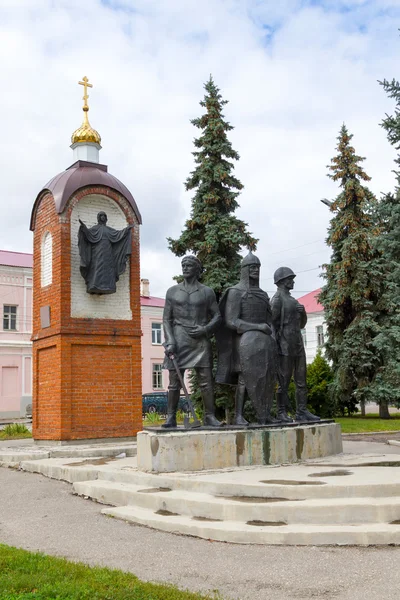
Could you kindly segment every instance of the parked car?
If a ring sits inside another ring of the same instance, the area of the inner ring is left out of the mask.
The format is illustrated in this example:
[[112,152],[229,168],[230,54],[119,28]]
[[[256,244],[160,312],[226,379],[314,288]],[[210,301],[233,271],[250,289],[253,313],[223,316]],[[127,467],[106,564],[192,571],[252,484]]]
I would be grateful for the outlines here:
[[[154,413],[156,412],[163,415],[167,414],[167,408],[168,392],[155,392],[143,394],[142,399],[142,412],[144,416],[147,413]],[[185,397],[181,395],[178,405],[178,410],[182,410],[184,413],[189,411],[188,403]]]

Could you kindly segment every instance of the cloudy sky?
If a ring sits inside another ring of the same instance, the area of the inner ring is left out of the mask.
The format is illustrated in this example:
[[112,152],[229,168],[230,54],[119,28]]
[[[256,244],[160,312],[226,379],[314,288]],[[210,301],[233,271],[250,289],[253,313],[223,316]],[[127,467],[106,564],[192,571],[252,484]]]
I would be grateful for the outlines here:
[[203,85],[211,73],[227,101],[225,116],[235,128],[229,137],[240,156],[235,172],[244,185],[238,215],[248,223],[250,231],[260,239],[257,253],[262,262],[262,288],[274,292],[272,276],[277,266],[288,265],[297,273],[297,296],[320,287],[320,265],[330,259],[324,240],[331,213],[318,199],[335,197],[339,188],[328,179],[326,166],[335,153],[336,138],[343,121],[349,127],[357,153],[367,158],[363,166],[371,177],[370,188],[377,195],[394,188],[393,152],[379,123],[395,107],[376,80],[400,78],[400,0],[84,0],[0,0],[0,76],[2,83],[0,110],[1,205],[0,240],[1,249],[30,252],[33,244],[29,224],[31,206],[39,190],[50,178],[73,163],[69,137],[82,121],[82,87],[76,84],[86,74],[94,85],[89,98],[91,124],[102,134],[101,162],[130,188],[142,214],[142,276],[150,279],[151,293],[163,297],[181,263],[167,248],[166,236],[178,236],[190,211],[191,194],[185,192],[183,183],[193,167],[193,137],[198,133],[189,120],[200,115]]

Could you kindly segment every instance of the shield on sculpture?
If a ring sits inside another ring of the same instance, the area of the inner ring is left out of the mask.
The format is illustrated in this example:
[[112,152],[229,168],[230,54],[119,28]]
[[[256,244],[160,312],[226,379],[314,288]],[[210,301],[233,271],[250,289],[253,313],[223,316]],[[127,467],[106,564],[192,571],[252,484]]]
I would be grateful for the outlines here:
[[244,333],[240,338],[239,352],[242,376],[250,399],[257,413],[258,422],[262,424],[266,422],[270,417],[270,412],[272,404],[274,389],[276,378],[276,346],[275,341],[271,336],[259,331],[252,330]]

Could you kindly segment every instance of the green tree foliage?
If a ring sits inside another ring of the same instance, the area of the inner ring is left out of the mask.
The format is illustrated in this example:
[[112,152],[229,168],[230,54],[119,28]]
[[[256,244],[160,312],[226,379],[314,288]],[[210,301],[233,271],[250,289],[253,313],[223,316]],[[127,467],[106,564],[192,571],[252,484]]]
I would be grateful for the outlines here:
[[380,330],[378,322],[380,290],[382,283],[382,272],[374,242],[379,230],[373,217],[373,211],[377,200],[367,187],[361,183],[371,180],[361,167],[363,158],[356,155],[351,143],[352,136],[343,124],[338,138],[337,155],[331,161],[329,177],[340,184],[341,191],[331,205],[332,217],[328,231],[327,244],[332,248],[331,263],[325,266],[326,271],[324,275],[326,282],[319,296],[320,303],[324,306],[328,337],[326,344],[326,355],[332,362],[334,376],[331,389],[334,401],[339,411],[355,412],[357,403],[372,400],[372,384],[382,364],[382,355],[377,350],[375,342]]
[[[400,313],[399,309],[400,287],[400,172],[395,170],[397,184],[394,193],[385,194],[376,207],[376,214],[381,230],[377,240],[377,247],[380,252],[384,278],[379,305],[380,309],[380,332],[376,339],[375,344],[377,351],[381,353],[383,357],[382,365],[374,382],[373,392],[377,401],[383,406],[391,403],[400,406]],[[394,115],[386,115],[381,126],[386,130],[388,139],[397,151],[396,168],[400,168],[400,84],[397,80],[388,81],[384,80],[381,84],[389,97],[395,100],[396,104]],[[380,416],[389,417],[388,413]]]
[[313,361],[307,368],[308,407],[316,414],[324,418],[334,417],[335,411],[335,407],[330,390],[330,386],[333,380],[333,372],[331,367],[327,360],[322,355],[319,349]]
[[[307,388],[308,392],[307,396],[307,408],[322,418],[329,418],[335,416],[336,408],[332,396],[330,387],[333,380],[333,372],[331,367],[319,349],[313,362],[307,365]],[[292,377],[289,386],[288,393],[290,408],[293,415],[296,411],[296,386]]]
[[[218,301],[225,290],[239,281],[241,257],[239,252],[243,248],[256,250],[257,240],[247,230],[247,224],[233,214],[239,206],[237,198],[244,185],[234,176],[234,161],[239,160],[239,155],[233,148],[226,134],[234,128],[224,118],[222,111],[228,101],[223,99],[211,76],[204,86],[206,93],[200,104],[205,110],[203,115],[190,122],[201,131],[200,136],[194,139],[194,155],[196,166],[187,179],[185,184],[186,190],[195,190],[193,198],[190,218],[186,221],[184,229],[178,239],[168,238],[170,250],[178,257],[192,252],[199,258],[203,266],[202,282],[213,289]],[[232,391],[225,386],[216,386],[216,403],[220,406],[233,404]],[[199,404],[200,394],[195,375],[192,375],[191,383],[193,392],[193,397]]]
[[233,175],[234,167],[233,160],[238,160],[239,156],[232,146],[226,134],[234,128],[224,118],[222,110],[228,101],[223,99],[211,76],[204,86],[206,93],[200,104],[205,110],[202,116],[191,121],[193,125],[201,131],[201,135],[194,139],[195,149],[194,154],[196,166],[187,179],[185,184],[186,190],[195,190],[190,217],[186,222],[185,227],[178,239],[168,238],[169,248],[177,257],[192,252],[201,260],[204,269],[202,282],[213,289],[218,299],[225,289],[237,283],[239,278],[241,257],[239,253],[241,248],[256,249],[257,240],[247,231],[247,224],[233,215],[239,205],[237,198],[244,185]]

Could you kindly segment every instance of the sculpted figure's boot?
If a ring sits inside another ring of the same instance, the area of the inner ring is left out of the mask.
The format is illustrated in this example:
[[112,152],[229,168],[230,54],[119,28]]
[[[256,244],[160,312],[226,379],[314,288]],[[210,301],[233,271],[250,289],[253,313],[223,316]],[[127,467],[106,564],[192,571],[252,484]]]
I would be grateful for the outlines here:
[[169,390],[168,393],[167,416],[167,421],[161,426],[164,428],[176,428],[177,426],[176,417],[176,413],[180,395],[180,390]]
[[281,421],[277,418],[272,417],[271,413],[273,402],[275,383],[275,378],[273,375],[269,375],[267,380],[266,393],[266,424],[277,424]]
[[268,413],[266,418],[265,420],[265,424],[277,424],[281,421],[280,420],[274,417],[269,413]]
[[215,416],[214,397],[213,390],[207,389],[202,389],[202,395],[204,410],[204,414],[203,425],[211,427],[221,427],[222,425]]
[[248,425],[248,421],[243,417],[243,410],[245,399],[245,395],[246,389],[244,385],[239,383],[236,390],[235,399],[235,416],[234,423],[235,425],[246,426]]
[[277,418],[278,422],[287,423],[292,423],[293,419],[287,414],[287,410],[285,402],[285,395],[281,392],[277,392]]
[[307,410],[307,394],[306,390],[296,390],[296,403],[297,407],[296,414],[296,421],[300,421],[313,422],[320,421],[320,417],[317,416]]

